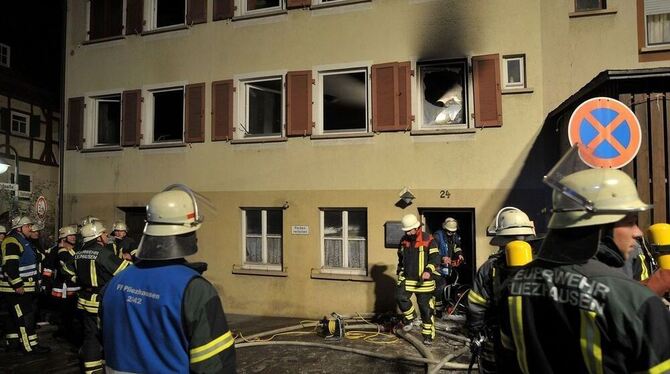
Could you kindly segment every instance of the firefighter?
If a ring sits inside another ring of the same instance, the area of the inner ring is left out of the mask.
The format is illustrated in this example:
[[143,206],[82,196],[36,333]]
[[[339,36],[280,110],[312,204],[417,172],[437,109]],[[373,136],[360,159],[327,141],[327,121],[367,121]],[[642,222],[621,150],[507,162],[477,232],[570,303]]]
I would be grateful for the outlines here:
[[640,200],[633,180],[624,171],[613,169],[587,169],[571,173],[562,172],[548,182],[553,188],[553,213],[548,224],[549,231],[534,261],[508,278],[499,312],[501,316],[501,343],[507,349],[513,350],[516,360],[507,360],[502,363],[506,373],[516,369],[526,373],[540,373],[667,372],[670,368],[670,315],[660,299],[644,286],[626,276],[622,272],[594,259],[602,233],[613,224],[613,236],[621,249],[633,248],[637,233],[636,215],[652,207]]
[[[472,356],[479,354],[479,370],[483,373],[494,373],[498,371],[495,364],[495,347],[499,345],[499,324],[496,312],[496,306],[500,302],[499,297],[504,280],[512,270],[506,260],[508,252],[505,248],[510,243],[514,241],[528,241],[534,238],[535,234],[534,224],[523,211],[514,207],[503,207],[496,215],[492,224],[488,229],[489,234],[495,235],[489,243],[493,246],[497,246],[498,250],[483,263],[478,270],[472,288],[468,294],[468,304],[467,325],[472,343],[471,347],[478,351]],[[529,254],[528,258],[532,257],[530,246],[527,242]],[[516,262],[515,267],[520,265]]]
[[194,194],[187,186],[173,184],[154,196],[147,205],[147,221],[137,254],[138,263],[112,279],[105,291],[102,304],[102,320],[105,351],[105,361],[108,372],[128,372],[235,373],[235,354],[234,339],[228,327],[221,301],[215,288],[183,258],[197,252],[196,231],[200,228],[202,220]]
[[447,284],[447,277],[453,276],[452,272],[457,270],[451,268],[459,267],[464,262],[464,258],[462,254],[461,242],[461,238],[458,232],[458,225],[457,220],[451,217],[447,217],[442,225],[442,229],[436,231],[433,236],[439,250],[440,259],[440,265],[439,270],[440,276],[436,277],[436,289],[434,294],[436,314],[440,319],[444,310],[444,303],[448,300],[444,300],[444,290]]
[[4,225],[0,225],[0,243],[6,237],[7,231],[5,226]]
[[422,333],[424,345],[431,345],[435,336],[434,317],[435,300],[433,295],[436,288],[435,278],[439,275],[438,268],[440,261],[439,251],[432,237],[422,231],[422,226],[415,215],[407,214],[401,218],[402,229],[405,233],[401,240],[398,251],[399,260],[397,269],[398,281],[396,292],[396,300],[403,315],[404,331],[410,331],[416,314],[410,298],[412,294],[415,294],[421,318]]
[[79,353],[83,373],[101,373],[103,369],[103,356],[100,335],[98,314],[101,288],[111,280],[113,276],[125,269],[130,263],[117,257],[108,246],[108,238],[106,229],[100,221],[94,221],[86,224],[80,230],[82,237],[83,245],[81,249],[74,254],[75,271],[78,283],[81,288],[78,296],[77,307],[83,311],[83,343]]
[[121,256],[125,259],[129,261],[133,260],[134,256],[136,255],[137,249],[137,245],[134,239],[128,236],[127,237],[128,228],[125,222],[121,221],[116,221],[113,226],[112,230],[113,230],[112,234],[115,238],[114,243],[118,249]]
[[76,227],[70,226],[65,226],[59,229],[57,248],[51,256],[55,258],[55,268],[57,269],[51,292],[51,296],[57,301],[60,317],[59,329],[56,335],[61,336],[74,343],[79,343],[74,324],[77,307],[77,293],[80,289],[77,282],[74,263],[75,259],[75,249],[77,231]]
[[27,353],[47,353],[51,349],[38,344],[38,338],[35,331],[36,325],[36,319],[34,302],[39,289],[39,274],[38,269],[39,255],[28,240],[31,236],[31,227],[34,223],[28,216],[19,216],[12,219],[12,230],[2,242],[1,246],[2,258],[2,273],[0,277],[0,290],[4,295],[8,304],[10,317],[7,321],[7,341],[10,349],[21,349]]

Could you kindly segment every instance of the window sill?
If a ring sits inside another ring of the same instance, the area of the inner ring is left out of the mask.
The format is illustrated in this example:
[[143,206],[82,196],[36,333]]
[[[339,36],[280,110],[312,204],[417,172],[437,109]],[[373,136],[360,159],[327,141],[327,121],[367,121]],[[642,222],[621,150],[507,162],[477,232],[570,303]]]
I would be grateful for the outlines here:
[[572,12],[568,14],[569,18],[573,18],[588,17],[593,16],[610,15],[617,14],[617,10],[615,9],[603,9],[599,10],[583,11]]
[[189,28],[186,24],[180,24],[178,25],[170,26],[157,29],[149,30],[141,32],[140,35],[145,36],[164,33],[182,30],[185,30]]
[[124,35],[116,35],[118,36],[114,36],[102,38],[87,40],[82,42],[82,45],[89,45],[103,43],[113,41],[126,39]]
[[345,133],[331,134],[311,135],[310,138],[314,140],[330,139],[334,139],[357,138],[366,138],[373,137],[375,133],[364,132],[366,133]]
[[409,134],[413,136],[434,135],[438,135],[461,134],[472,134],[476,133],[476,129],[472,128],[462,128],[458,129],[429,129],[411,130]]
[[640,53],[649,53],[662,52],[666,52],[670,51],[670,44],[666,44],[666,45],[651,47],[644,47],[640,49]]
[[232,274],[241,275],[255,275],[260,276],[283,277],[288,277],[287,268],[285,268],[282,271],[272,270],[250,269],[246,269],[239,265],[233,265]]
[[153,149],[172,148],[178,148],[185,147],[188,145],[185,143],[163,143],[165,144],[159,143],[155,143],[157,144],[151,144],[141,145],[140,144],[139,149],[143,150],[146,149]]
[[365,275],[347,274],[329,273],[325,272],[321,269],[312,269],[310,277],[312,279],[331,280],[346,281],[369,282],[375,282],[371,277]]
[[335,7],[361,3],[371,2],[371,0],[342,0],[342,1],[323,3],[313,5],[309,8],[314,10],[318,9],[331,8]]
[[270,17],[287,14],[287,10],[283,9],[279,10],[277,10],[247,14],[239,16],[236,16],[231,19],[234,21],[242,21],[252,19],[262,18],[266,17]]
[[500,91],[502,95],[507,95],[522,94],[533,93],[535,89],[531,88],[512,88],[508,89],[504,89]]
[[111,152],[122,151],[124,147],[118,146],[104,146],[106,147],[102,147],[86,148],[81,150],[81,153],[92,153],[107,152]]
[[272,138],[264,137],[262,138],[252,138],[238,139],[234,139],[229,142],[232,144],[250,144],[267,143],[284,142],[288,141],[286,137],[280,137]]

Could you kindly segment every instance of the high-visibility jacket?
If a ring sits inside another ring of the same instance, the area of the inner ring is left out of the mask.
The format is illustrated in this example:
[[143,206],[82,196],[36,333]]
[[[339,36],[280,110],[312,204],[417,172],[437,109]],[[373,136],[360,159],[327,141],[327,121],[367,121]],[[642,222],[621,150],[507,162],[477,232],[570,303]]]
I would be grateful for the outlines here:
[[[404,283],[405,290],[411,292],[433,292],[436,286],[434,277],[439,275],[437,270],[440,262],[439,251],[432,238],[429,234],[423,232],[419,229],[415,236],[406,235],[402,237],[398,252],[398,266],[397,271],[399,283]],[[425,271],[431,274],[431,279],[427,280],[422,280],[422,275]]]
[[13,230],[2,242],[1,247],[2,260],[0,276],[0,292],[7,293],[14,293],[16,289],[23,287],[25,292],[30,293],[39,292],[39,279],[38,264],[40,260],[39,256],[27,239],[16,230]]
[[118,258],[109,247],[100,245],[95,241],[90,241],[83,245],[81,249],[75,253],[74,258],[75,270],[78,282],[81,288],[78,299],[78,308],[94,314],[98,314],[99,304],[99,293],[101,288],[114,276],[126,268],[131,263]]
[[73,248],[59,247],[56,252],[57,269],[55,278],[51,292],[51,296],[59,298],[67,298],[74,297],[80,289],[77,283],[77,280],[74,263],[75,259],[75,252]]
[[511,372],[516,368],[525,373],[613,373],[636,372],[663,373],[670,371],[670,315],[660,299],[636,281],[627,277],[620,271],[593,259],[583,264],[557,264],[537,259],[507,279],[504,298],[499,309],[501,317],[501,341],[504,347],[513,352],[517,360],[501,363],[504,372]]
[[225,316],[215,289],[194,270],[177,261],[149,261],[129,268],[113,278],[104,291],[102,307],[102,327],[105,351],[105,361],[109,372],[138,373],[155,372],[159,373],[218,372],[235,372],[234,339],[227,326]]

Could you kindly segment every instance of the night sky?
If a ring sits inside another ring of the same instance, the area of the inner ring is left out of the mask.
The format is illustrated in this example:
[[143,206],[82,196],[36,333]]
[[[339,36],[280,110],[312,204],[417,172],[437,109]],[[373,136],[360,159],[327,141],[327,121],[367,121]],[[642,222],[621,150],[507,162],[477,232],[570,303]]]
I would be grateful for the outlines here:
[[[61,91],[60,86],[62,60],[62,33],[63,29],[62,12],[65,6],[65,0],[11,0],[0,2],[0,43],[9,45],[11,49],[10,58],[10,70],[0,66],[0,74],[9,74],[13,77],[48,91],[58,100]],[[3,87],[4,92],[9,87]]]

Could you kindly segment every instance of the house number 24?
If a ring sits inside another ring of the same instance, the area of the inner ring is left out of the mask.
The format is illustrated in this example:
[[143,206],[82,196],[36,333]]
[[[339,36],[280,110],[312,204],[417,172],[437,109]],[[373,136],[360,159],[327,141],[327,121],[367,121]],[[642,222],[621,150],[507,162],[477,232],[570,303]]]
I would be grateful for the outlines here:
[[451,194],[449,191],[450,190],[440,190],[440,198],[450,198]]

